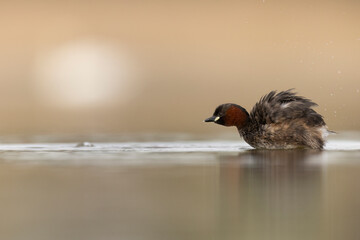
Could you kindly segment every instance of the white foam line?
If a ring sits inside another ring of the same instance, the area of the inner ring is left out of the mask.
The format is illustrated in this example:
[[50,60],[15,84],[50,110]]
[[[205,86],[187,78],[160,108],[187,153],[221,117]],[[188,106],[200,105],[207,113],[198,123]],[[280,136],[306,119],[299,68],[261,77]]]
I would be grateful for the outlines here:
[[356,150],[360,150],[360,141],[341,140],[332,140],[327,143],[325,147],[325,150],[330,150],[343,151]]
[[215,152],[219,151],[228,152],[250,149],[252,147],[240,142],[230,141],[228,142],[140,142],[118,143],[93,143],[94,147],[76,147],[75,143],[40,144],[4,144],[0,145],[0,151],[6,152],[9,151],[35,152],[54,151],[60,151],[87,152],[100,151],[104,152],[108,151],[111,152],[115,151],[122,152],[136,151],[143,152]]
[[[104,152],[102,153],[111,152],[186,152],[238,152],[253,149],[249,145],[241,141],[224,141],[220,142],[204,141],[186,141],[182,142],[137,142],[115,143],[93,143],[94,147],[76,147],[76,143],[56,143],[34,144],[0,144],[0,152],[57,152]],[[324,150],[335,151],[341,151],[360,150],[360,141],[340,140],[332,140],[327,143]]]

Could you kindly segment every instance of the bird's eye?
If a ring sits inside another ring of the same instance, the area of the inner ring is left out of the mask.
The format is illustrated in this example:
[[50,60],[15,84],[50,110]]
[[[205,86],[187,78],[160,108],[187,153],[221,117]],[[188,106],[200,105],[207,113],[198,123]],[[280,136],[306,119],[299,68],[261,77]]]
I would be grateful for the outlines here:
[[215,122],[219,120],[220,118],[220,116],[217,116],[214,120]]

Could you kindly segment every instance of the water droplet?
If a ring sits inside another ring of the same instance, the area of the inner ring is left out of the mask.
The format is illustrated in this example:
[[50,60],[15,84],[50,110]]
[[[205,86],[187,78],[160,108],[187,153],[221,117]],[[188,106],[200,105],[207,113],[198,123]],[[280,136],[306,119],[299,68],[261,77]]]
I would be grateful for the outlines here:
[[330,93],[330,96],[334,96],[334,93]]
[[331,59],[334,59],[335,57],[336,56],[331,56]]
[[358,94],[360,91],[358,88],[356,91]]
[[81,142],[77,144],[76,147],[94,147],[94,145],[92,143],[88,142]]
[[343,72],[341,70],[337,70],[337,73],[340,74]]

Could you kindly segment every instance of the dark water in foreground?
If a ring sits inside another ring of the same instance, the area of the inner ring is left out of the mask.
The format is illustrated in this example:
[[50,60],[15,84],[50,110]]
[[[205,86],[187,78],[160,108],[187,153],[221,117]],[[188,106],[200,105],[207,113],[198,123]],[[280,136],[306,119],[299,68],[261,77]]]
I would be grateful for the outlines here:
[[210,141],[107,143],[94,143],[94,147],[75,147],[76,143],[60,144],[6,144],[0,146],[0,239],[88,239],[258,239],[325,239],[360,239],[360,138],[353,140],[331,139],[325,151],[299,150],[252,150],[244,143],[237,141],[218,142]]

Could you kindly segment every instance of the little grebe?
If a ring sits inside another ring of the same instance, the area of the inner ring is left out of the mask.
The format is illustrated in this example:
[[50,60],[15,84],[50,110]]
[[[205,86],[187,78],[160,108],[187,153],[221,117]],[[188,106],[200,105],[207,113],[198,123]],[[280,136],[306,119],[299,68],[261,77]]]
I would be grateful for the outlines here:
[[319,149],[323,149],[325,139],[329,132],[322,116],[311,108],[317,104],[301,96],[297,96],[290,88],[290,90],[278,92],[272,91],[261,98],[259,102],[255,104],[250,114],[242,107],[238,105],[229,103],[218,106],[215,111],[212,117],[206,119],[205,122],[212,122],[226,126],[236,126],[240,134],[248,144],[255,148],[270,149],[308,148]]

